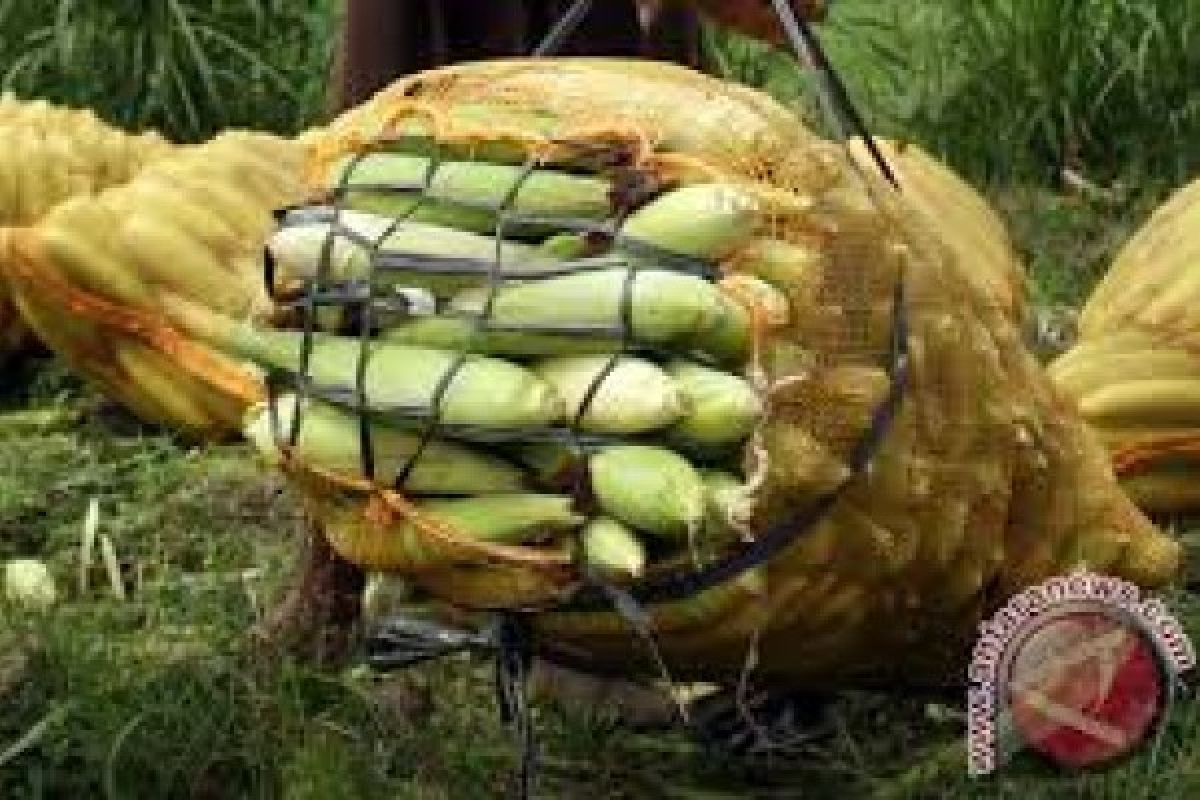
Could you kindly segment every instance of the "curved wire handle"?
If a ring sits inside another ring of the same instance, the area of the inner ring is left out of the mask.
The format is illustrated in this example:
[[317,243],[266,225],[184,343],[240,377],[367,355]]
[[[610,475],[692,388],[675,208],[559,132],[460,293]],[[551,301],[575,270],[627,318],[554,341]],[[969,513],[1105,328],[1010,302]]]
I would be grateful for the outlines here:
[[873,160],[883,175],[894,188],[901,189],[896,175],[866,125],[840,77],[828,59],[819,40],[806,21],[796,14],[788,0],[772,0],[777,15],[788,40],[799,59],[816,73],[818,78],[817,94],[824,114],[841,140],[846,141],[852,134],[863,140]]

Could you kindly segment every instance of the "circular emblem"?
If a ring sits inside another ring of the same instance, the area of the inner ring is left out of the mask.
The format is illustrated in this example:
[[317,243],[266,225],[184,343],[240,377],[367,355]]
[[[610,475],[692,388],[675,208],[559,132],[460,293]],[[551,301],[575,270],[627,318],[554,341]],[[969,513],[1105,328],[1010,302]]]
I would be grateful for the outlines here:
[[1001,668],[999,684],[1014,732],[1024,745],[1061,766],[1076,769],[1099,767],[1130,754],[1154,733],[1169,702],[1171,675],[1162,654],[1143,624],[1132,615],[1114,607],[1087,601],[1067,604],[1042,615],[1011,643]]

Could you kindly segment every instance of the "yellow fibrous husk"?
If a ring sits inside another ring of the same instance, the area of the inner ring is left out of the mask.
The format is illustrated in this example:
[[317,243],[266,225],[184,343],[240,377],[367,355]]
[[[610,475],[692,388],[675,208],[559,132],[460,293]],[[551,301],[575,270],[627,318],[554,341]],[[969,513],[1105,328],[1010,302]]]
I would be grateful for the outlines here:
[[[446,68],[401,81],[335,122],[326,136],[312,139],[308,174],[317,187],[337,159],[369,147],[376,137],[425,136],[456,152],[519,153],[567,164],[606,148],[623,147],[626,163],[663,184],[719,181],[739,186],[759,207],[751,242],[722,261],[722,270],[770,281],[790,303],[790,314],[760,314],[753,356],[742,368],[766,400],[767,414],[744,454],[752,493],[739,514],[753,537],[789,520],[811,500],[851,479],[841,499],[788,549],[752,573],[696,598],[648,609],[659,651],[676,677],[726,680],[738,675],[752,654],[756,677],[791,685],[957,683],[981,617],[1029,583],[1086,566],[1155,587],[1170,581],[1179,567],[1180,549],[1133,507],[1116,482],[1105,451],[1024,346],[1020,327],[1022,278],[1006,239],[982,203],[951,211],[970,191],[920,156],[887,148],[913,192],[895,193],[879,175],[808,131],[790,113],[760,94],[669,65],[573,59],[497,62]],[[442,529],[429,541],[390,544],[412,550],[411,578],[458,614],[473,608],[551,606],[579,581],[555,554],[482,553]],[[598,671],[655,670],[643,644],[614,613],[550,612],[536,618],[540,644],[550,656]],[[901,400],[868,470],[853,475],[849,457],[887,395],[897,281],[905,284],[909,363]],[[403,497],[386,489],[342,486],[362,504],[404,509]],[[362,530],[362,515],[330,535],[348,553],[347,537],[382,538]],[[345,509],[342,493],[336,504],[316,499],[315,511]],[[304,481],[313,471],[292,463],[291,473]],[[954,233],[948,214],[969,228]]]
[[239,362],[183,334],[164,312],[175,300],[193,303],[239,318],[258,318],[271,309],[263,279],[262,247],[274,225],[272,211],[302,198],[302,147],[291,141],[265,134],[232,131],[201,145],[183,147],[151,164],[123,186],[61,202],[34,227],[12,231],[8,239],[11,255],[5,267],[16,305],[40,338],[78,371],[146,420],[169,425],[196,437],[223,437],[239,432],[246,408],[264,397],[261,377]]
[[[155,133],[128,134],[106,124],[89,111],[64,108],[42,101],[22,101],[5,94],[0,100],[0,228],[32,225],[59,203],[71,197],[91,194],[128,181],[144,166],[169,152],[172,146]],[[7,288],[0,279],[0,360],[19,351],[30,341],[29,333],[10,297]],[[1,259],[5,245],[0,245]]]
[[[974,269],[964,271],[964,277],[981,301],[994,304],[1016,321],[1023,322],[1027,311],[1028,280],[1007,228],[997,212],[979,192],[944,164],[913,144],[876,139],[879,150],[895,174],[901,191],[914,211],[927,215],[929,224],[935,227],[942,242],[954,251],[955,258],[975,265]],[[850,152],[862,169],[874,169],[874,162],[863,140],[856,139],[851,142]]]
[[1176,192],[1127,243],[1081,312],[1079,342],[1050,366],[1050,375],[1061,392],[1074,403],[1110,453],[1124,487],[1142,508],[1155,513],[1176,514],[1200,509],[1200,421],[1200,184],[1200,180]]

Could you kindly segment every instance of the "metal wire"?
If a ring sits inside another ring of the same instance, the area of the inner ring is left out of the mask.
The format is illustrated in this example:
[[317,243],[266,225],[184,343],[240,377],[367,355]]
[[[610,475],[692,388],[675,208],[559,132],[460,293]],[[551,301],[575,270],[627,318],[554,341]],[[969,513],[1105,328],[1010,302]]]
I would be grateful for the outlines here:
[[852,134],[860,138],[866,146],[873,160],[883,175],[894,188],[900,188],[896,175],[881,150],[849,95],[844,83],[829,61],[819,40],[807,23],[794,10],[788,0],[772,0],[779,21],[790,44],[800,60],[814,71],[818,78],[818,100],[829,123],[843,142]]
[[533,57],[546,57],[559,53],[566,43],[577,31],[593,6],[593,0],[576,0],[545,37],[532,54]]

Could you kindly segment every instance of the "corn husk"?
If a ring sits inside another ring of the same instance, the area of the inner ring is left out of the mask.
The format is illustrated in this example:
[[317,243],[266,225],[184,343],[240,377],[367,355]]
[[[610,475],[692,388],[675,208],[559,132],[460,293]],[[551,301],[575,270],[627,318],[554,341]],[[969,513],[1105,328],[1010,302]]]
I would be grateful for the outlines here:
[[440,421],[448,425],[496,428],[547,426],[564,420],[564,404],[551,387],[528,370],[512,362],[476,355],[461,360],[458,353],[373,341],[363,344],[361,339],[316,333],[309,339],[307,354],[304,333],[258,327],[205,311],[201,306],[173,303],[169,306],[172,316],[184,329],[226,352],[250,360],[263,367],[307,378],[318,389],[345,393],[347,405],[357,402],[360,362],[362,366],[362,404],[367,411],[380,414],[397,413],[420,420],[437,410]]
[[666,449],[647,446],[618,446],[605,449],[590,458],[588,463],[592,489],[601,508],[614,518],[650,535],[678,540],[694,536],[703,524],[705,509],[704,486],[698,474],[685,459]]
[[1200,481],[1200,364],[1194,347],[1200,342],[1200,317],[1194,312],[1200,293],[1195,266],[1200,255],[1200,238],[1194,234],[1200,224],[1200,185],[1199,181],[1175,193],[1128,242],[1089,299],[1080,316],[1080,335],[1077,343],[1050,366],[1050,375],[1064,395],[1074,403],[1111,454],[1124,487],[1142,508],[1155,513],[1178,514],[1200,508],[1200,497],[1193,487]]
[[[617,336],[622,324],[622,298],[629,271],[622,268],[577,274],[516,285],[507,285],[497,291],[488,319],[496,327],[545,327],[579,329],[584,333],[591,331]],[[659,270],[647,270],[634,273],[631,295],[631,337],[634,341],[666,346],[687,344],[708,351],[706,336],[736,323],[737,309],[727,304],[715,287],[700,278]],[[488,296],[484,290],[468,290],[455,297],[450,307],[461,313],[481,313]],[[728,355],[730,344],[722,343],[720,355]]]
[[639,434],[666,428],[684,416],[688,406],[685,396],[671,376],[651,362],[628,356],[616,357],[604,355],[563,357],[537,362],[532,369],[566,402],[566,417],[584,431],[611,434]]
[[272,211],[302,198],[300,146],[267,134],[228,132],[203,145],[183,147],[148,166],[126,185],[61,203],[35,227],[14,231],[9,238],[12,257],[2,265],[16,304],[39,338],[79,372],[147,421],[164,423],[196,438],[221,438],[239,433],[246,410],[265,396],[260,375],[181,330],[163,314],[171,302],[189,302],[235,317],[264,318],[271,312],[262,277],[262,248],[273,225]]
[[[612,187],[605,181],[546,170],[536,170],[526,175],[522,167],[467,161],[444,161],[433,166],[428,158],[409,154],[380,152],[362,158],[344,159],[333,167],[325,189],[345,188],[345,204],[351,209],[426,222],[479,233],[489,233],[495,230],[500,208],[531,217],[555,217],[567,219],[602,220],[610,213]],[[381,186],[427,187],[423,195],[414,192],[408,195],[373,190]],[[513,223],[513,230],[540,230],[542,226]]]
[[720,452],[736,446],[747,439],[756,427],[764,411],[762,399],[746,381],[736,376],[697,364],[683,361],[676,361],[667,366],[668,373],[677,385],[688,410],[681,420],[670,431],[670,438],[686,449],[703,452]]
[[[722,680],[739,673],[752,646],[758,676],[792,684],[917,681],[959,675],[980,616],[1008,593],[1054,573],[1084,565],[1153,585],[1173,574],[1179,551],[1124,500],[1096,443],[1059,399],[1022,343],[1020,272],[987,208],[957,209],[957,198],[977,196],[945,171],[908,167],[924,176],[912,199],[893,196],[871,169],[853,170],[836,147],[819,142],[769,99],[669,66],[582,59],[552,62],[518,61],[454,67],[401,82],[332,124],[330,140],[313,155],[315,165],[361,140],[424,119],[428,137],[459,153],[477,144],[535,150],[548,163],[563,163],[598,141],[628,148],[631,161],[663,183],[737,185],[752,192],[758,209],[746,240],[718,259],[726,275],[749,275],[778,289],[788,308],[750,290],[727,295],[747,312],[739,325],[720,324],[721,312],[706,312],[707,321],[661,339],[683,349],[704,335],[746,342],[733,360],[765,399],[765,412],[743,457],[745,493],[732,503],[739,535],[756,535],[852,477],[845,498],[792,548],[760,570],[689,601],[652,607],[648,612],[662,653],[676,674]],[[547,614],[538,621],[547,647],[557,656],[593,669],[654,669],[637,655],[626,626],[612,614]],[[888,393],[894,284],[900,274],[907,275],[911,368],[903,403],[867,474],[853,477],[849,456]],[[468,607],[536,595],[537,567],[512,561],[467,569],[429,570],[419,579],[433,594]],[[482,120],[490,109],[520,108],[521,113],[491,127],[455,116],[461,103]],[[532,460],[553,472],[571,457],[562,447],[543,446]],[[562,306],[548,297],[507,314],[516,323]],[[958,235],[942,225],[953,218],[988,221]],[[578,323],[587,316],[574,308],[555,320]]]
[[[395,485],[412,462],[412,469],[403,478],[403,488],[415,494],[481,494],[518,491],[524,486],[521,470],[499,458],[436,438],[422,446],[419,435],[372,421],[370,429],[371,453],[374,475],[370,478],[385,486]],[[295,395],[284,395],[275,402],[274,410],[266,403],[248,411],[245,435],[269,464],[280,465],[285,457],[280,445],[289,444],[286,458],[299,459],[315,467],[344,476],[351,480],[369,480],[363,472],[365,460],[359,429],[359,420],[349,412],[319,401],[299,402]],[[290,440],[299,407],[301,411],[294,443]],[[420,447],[421,458],[413,460]]]
[[[409,221],[393,227],[391,218],[343,210],[335,223],[323,221],[289,225],[272,236],[268,245],[277,265],[282,283],[310,281],[318,277],[323,252],[329,239],[327,278],[331,282],[365,280],[371,273],[371,244],[382,259],[394,254],[487,262],[500,258],[497,275],[534,273],[553,267],[555,262],[534,248],[511,242],[498,243],[494,238],[431,224]],[[488,281],[488,273],[463,274],[392,270],[379,270],[373,277],[377,285],[396,288],[411,287],[425,288],[440,297],[447,297],[463,289],[484,284]],[[344,234],[343,227],[357,239]]]

